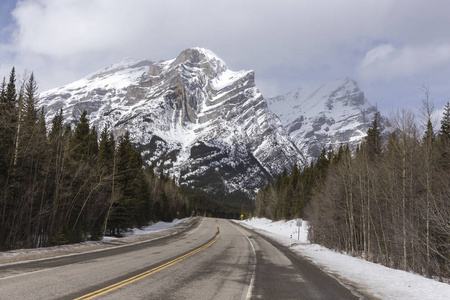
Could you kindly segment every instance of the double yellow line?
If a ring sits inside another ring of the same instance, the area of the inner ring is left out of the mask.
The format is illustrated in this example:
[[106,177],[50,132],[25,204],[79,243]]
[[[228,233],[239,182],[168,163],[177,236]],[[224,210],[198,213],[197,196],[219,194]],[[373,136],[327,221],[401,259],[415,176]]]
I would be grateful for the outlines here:
[[217,231],[218,230],[216,235],[211,241],[204,245],[180,257],[168,262],[164,264],[137,275],[130,278],[96,291],[82,296],[74,299],[75,300],[88,299],[92,299],[110,292],[124,286],[144,278],[150,275],[162,270],[179,262],[207,248],[217,241],[220,235],[219,228],[216,220]]

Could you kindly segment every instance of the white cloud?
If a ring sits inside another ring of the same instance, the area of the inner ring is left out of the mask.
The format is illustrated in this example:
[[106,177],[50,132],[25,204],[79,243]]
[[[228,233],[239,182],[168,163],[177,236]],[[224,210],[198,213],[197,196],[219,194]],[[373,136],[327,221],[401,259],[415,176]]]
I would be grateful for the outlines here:
[[[392,0],[301,1],[295,0],[263,1],[259,0],[191,0],[187,1],[177,0],[151,1],[145,0],[20,0],[13,13],[15,21],[12,40],[7,43],[0,41],[0,60],[4,66],[14,65],[19,68],[33,70],[42,82],[42,89],[52,88],[75,80],[125,57],[156,60],[173,58],[187,47],[196,46],[210,48],[227,62],[232,69],[254,69],[258,86],[265,95],[272,96],[289,91],[306,82],[320,83],[340,77],[354,76],[361,87],[415,77],[422,79],[432,71],[443,78],[450,73],[443,68],[449,64],[448,56],[450,41],[448,30],[450,23],[447,13],[450,8],[450,1]],[[433,88],[433,82],[423,81]]]
[[360,74],[368,80],[383,80],[387,82],[404,77],[413,77],[420,74],[446,66],[450,65],[450,43],[445,43],[435,46],[408,46],[396,48],[389,44],[378,46],[368,51],[360,64]]
[[375,65],[381,62],[386,60],[390,54],[394,52],[396,50],[393,46],[389,44],[384,44],[386,45],[381,45],[374,48],[367,52],[361,64],[363,68],[369,68],[373,65]]
[[13,14],[18,24],[18,28],[14,41],[18,52],[29,52],[59,58],[95,52],[107,51],[136,40],[136,33],[142,33],[145,23],[147,8],[142,1],[129,2],[121,1],[92,1],[88,0],[66,1],[40,1],[24,1],[19,3]]

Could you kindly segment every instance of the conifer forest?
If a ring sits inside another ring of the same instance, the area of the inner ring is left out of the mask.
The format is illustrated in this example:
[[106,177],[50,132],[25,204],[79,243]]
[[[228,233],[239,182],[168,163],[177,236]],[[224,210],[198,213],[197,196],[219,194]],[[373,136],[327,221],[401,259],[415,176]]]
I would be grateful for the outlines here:
[[125,133],[116,140],[107,127],[99,131],[90,125],[85,111],[74,129],[64,123],[62,111],[53,118],[51,128],[47,129],[43,111],[36,108],[38,93],[38,86],[33,74],[17,80],[14,67],[8,82],[4,79],[1,86],[0,105],[0,250],[41,247],[79,242],[87,239],[96,240],[105,235],[121,235],[130,228],[142,226],[157,220],[170,221],[176,217],[180,218],[191,214],[192,210],[188,206],[187,197],[181,193],[173,180],[161,174],[155,175],[151,169],[145,171],[140,153],[131,144],[129,133]]
[[[391,267],[411,271],[431,277],[446,278],[450,277],[450,103],[445,106],[440,128],[435,129],[432,125],[432,106],[429,100],[429,90],[424,88],[424,98],[420,118],[405,110],[398,111],[390,120],[394,130],[386,140],[382,139],[379,124],[380,115],[377,113],[363,143],[351,151],[348,145],[342,145],[337,151],[323,149],[319,159],[301,170],[295,165],[289,175],[285,170],[274,182],[259,190],[256,199],[256,215],[276,220],[303,217],[309,221],[309,240],[327,247]],[[425,132],[421,135],[417,123],[417,119],[422,119]]]
[[[383,136],[380,127],[380,114],[376,113],[365,140],[354,148],[343,144],[337,149],[323,149],[318,159],[303,167],[289,166],[272,182],[258,191],[252,208],[241,207],[241,213],[275,220],[302,217],[309,221],[309,241],[391,267],[415,272],[431,277],[450,278],[450,103],[446,105],[438,128],[433,128],[433,108],[429,98],[429,90],[424,88],[420,117],[407,110],[400,110],[388,120],[392,129],[389,136]],[[128,132],[116,137],[109,128],[96,128],[90,125],[85,111],[74,128],[65,124],[62,111],[55,115],[48,129],[43,110],[36,107],[38,96],[37,82],[33,74],[17,79],[14,67],[8,80],[2,79],[0,99],[0,251],[21,248],[35,248],[100,239],[106,235],[122,236],[129,228],[143,226],[158,220],[168,221],[190,215],[201,207],[205,213],[234,218],[241,205],[231,201],[227,204],[215,202],[202,191],[178,187],[173,179],[163,174],[155,174],[151,168],[144,169],[140,151],[133,146]]]

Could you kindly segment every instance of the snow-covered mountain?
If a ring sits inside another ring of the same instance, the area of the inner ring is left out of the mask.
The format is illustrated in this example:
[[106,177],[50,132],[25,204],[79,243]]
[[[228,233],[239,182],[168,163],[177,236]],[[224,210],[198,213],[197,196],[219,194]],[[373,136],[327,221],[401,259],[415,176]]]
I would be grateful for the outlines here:
[[343,143],[357,144],[365,135],[372,121],[376,108],[369,103],[352,79],[337,80],[320,86],[299,88],[285,95],[265,100],[255,85],[253,71],[231,71],[223,61],[208,49],[190,48],[181,52],[177,58],[163,62],[124,60],[67,85],[42,93],[39,105],[45,107],[48,124],[61,108],[66,122],[75,125],[85,109],[89,120],[100,131],[107,125],[117,136],[129,130],[133,142],[140,148],[145,162],[160,171],[175,177],[180,184],[197,187],[217,195],[238,191],[244,191],[250,194],[282,172],[284,167],[291,168],[295,162],[301,166],[318,157],[323,147],[336,147]]
[[[319,86],[300,87],[284,95],[267,99],[269,107],[280,119],[283,126],[299,150],[309,159],[317,158],[324,147],[336,149],[341,144],[349,144],[354,146],[364,138],[373,120],[377,108],[369,103],[355,81],[348,78],[336,80]],[[382,126],[384,126],[384,119],[382,119]]]
[[108,125],[116,135],[129,130],[133,142],[140,147],[145,162],[178,179],[180,184],[198,187],[217,194],[243,190],[251,193],[283,170],[285,166],[290,167],[295,163],[303,164],[306,160],[289,138],[278,118],[269,111],[267,103],[255,85],[253,71],[233,71],[211,51],[199,48],[185,49],[176,59],[156,63],[148,60],[138,61],[127,59],[65,86],[42,93],[39,104],[45,108],[48,123],[62,107],[66,123],[76,124],[83,111],[87,111],[90,122],[99,130]]

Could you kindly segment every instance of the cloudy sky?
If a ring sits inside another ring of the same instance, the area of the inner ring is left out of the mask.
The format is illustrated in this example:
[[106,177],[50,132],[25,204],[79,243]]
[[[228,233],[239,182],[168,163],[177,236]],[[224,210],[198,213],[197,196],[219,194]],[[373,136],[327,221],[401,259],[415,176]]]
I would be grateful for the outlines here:
[[420,87],[424,85],[430,88],[432,99],[437,109],[441,109],[450,98],[450,0],[313,0],[245,0],[130,0],[2,0],[0,6],[0,76],[7,76],[14,65],[20,75],[25,70],[34,72],[42,91],[66,84],[126,57],[158,61],[174,58],[185,48],[197,46],[210,49],[225,61],[232,70],[254,69],[256,77],[256,84],[266,98],[286,93],[299,86],[324,83],[341,77],[350,77],[356,80],[370,102],[377,105],[384,115],[399,107],[415,108],[420,106]]

